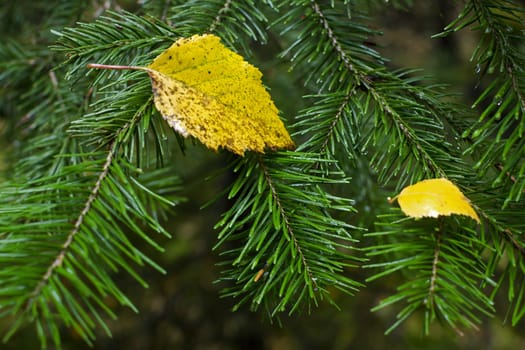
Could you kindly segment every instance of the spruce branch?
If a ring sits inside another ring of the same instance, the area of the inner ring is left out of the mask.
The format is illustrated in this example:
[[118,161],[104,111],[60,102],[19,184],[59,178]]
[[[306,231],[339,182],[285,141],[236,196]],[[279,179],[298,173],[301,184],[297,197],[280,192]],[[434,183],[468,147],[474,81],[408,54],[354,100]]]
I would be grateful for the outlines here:
[[[351,226],[332,217],[328,211],[351,211],[348,200],[330,195],[321,189],[321,184],[335,184],[345,180],[322,176],[313,167],[315,163],[328,161],[310,153],[284,152],[278,154],[259,157],[255,156],[239,160],[235,168],[238,175],[230,190],[229,197],[236,200],[217,225],[220,229],[218,247],[228,242],[244,242],[239,246],[226,252],[224,264],[231,265],[231,269],[225,271],[222,280],[236,282],[224,290],[225,295],[242,297],[236,307],[248,302],[255,310],[263,302],[271,316],[286,311],[292,312],[312,303],[317,304],[319,299],[330,299],[328,287],[339,288],[346,293],[352,293],[361,284],[342,275],[342,268],[360,260],[347,251],[352,250],[354,241],[349,232]],[[264,264],[264,277],[255,278]]]
[[[152,168],[153,164],[147,157],[143,161],[140,155],[151,142],[157,145],[166,142],[156,133],[157,138],[145,137],[145,133],[157,122],[151,122],[152,107],[151,90],[143,83],[134,83],[137,89],[119,90],[119,85],[132,86],[132,75],[127,76],[127,81],[107,84],[105,89],[117,93],[122,99],[99,98],[103,95],[83,80],[79,82],[77,63],[97,57],[99,53],[113,55],[118,48],[103,45],[110,40],[97,30],[103,23],[89,24],[78,30],[65,30],[59,34],[62,46],[56,46],[57,51],[68,52],[73,60],[68,75],[76,81],[76,90],[63,79],[65,72],[59,69],[54,71],[44,70],[39,79],[46,88],[31,98],[35,100],[43,96],[49,102],[40,107],[41,99],[31,113],[39,117],[34,121],[38,131],[31,144],[22,149],[23,154],[31,155],[17,164],[16,171],[20,173],[18,181],[3,185],[0,207],[17,207],[11,217],[0,224],[3,235],[0,264],[7,267],[2,273],[1,295],[5,296],[3,312],[14,316],[14,323],[3,339],[8,338],[27,321],[34,323],[44,347],[49,336],[57,347],[61,342],[58,329],[62,324],[72,328],[89,343],[95,338],[94,330],[98,325],[109,334],[103,315],[116,317],[104,300],[109,295],[121,304],[135,309],[132,303],[116,284],[111,275],[120,270],[126,271],[144,286],[144,280],[135,270],[136,266],[149,265],[162,272],[162,268],[144,254],[128,236],[132,232],[157,250],[163,250],[146,231],[169,235],[159,222],[158,217],[175,203],[156,193],[162,185],[162,192],[173,190],[176,183],[173,173],[162,173]],[[140,176],[139,164],[151,171],[147,176]],[[138,147],[133,146],[135,140],[143,140]],[[29,255],[33,263],[23,265]],[[155,179],[160,174],[164,174],[164,180]],[[135,27],[137,22],[121,26]],[[106,18],[107,22],[114,24],[114,19]],[[95,102],[86,101],[86,95]],[[22,248],[18,242],[26,242]],[[14,296],[13,290],[21,291]]]
[[[150,60],[171,42],[177,39],[180,34],[177,30],[160,21],[153,18],[143,17],[126,12],[117,13],[109,11],[106,15],[102,16],[92,23],[81,23],[76,27],[67,27],[60,31],[53,30],[53,33],[58,37],[57,44],[52,47],[56,52],[67,54],[67,59],[63,64],[69,67],[67,78],[77,75],[81,69],[85,69],[86,65],[93,62],[120,65],[139,65],[145,61]],[[94,84],[101,83],[95,80]]]
[[525,258],[525,248],[523,243],[516,238],[516,234],[511,230],[507,228],[502,230],[504,236],[508,242],[512,245],[513,249],[517,250],[521,255],[524,260]]
[[474,29],[480,33],[479,42],[470,59],[476,64],[476,71],[480,76],[480,83],[484,83],[482,79],[489,81],[473,104],[472,108],[481,108],[480,115],[477,121],[464,131],[463,136],[470,138],[473,142],[468,150],[469,154],[480,154],[480,159],[475,165],[475,169],[482,174],[498,164],[504,169],[498,176],[493,177],[492,187],[504,183],[508,189],[506,206],[511,201],[519,201],[525,187],[525,180],[520,177],[515,183],[505,176],[506,173],[523,173],[525,166],[521,156],[525,148],[521,135],[525,108],[525,97],[523,90],[525,78],[520,67],[524,64],[522,46],[517,44],[521,39],[519,32],[524,26],[522,18],[524,11],[522,6],[511,0],[473,0],[467,2],[457,19],[450,23],[438,37],[475,25]]
[[[353,156],[351,149],[355,150],[367,148],[375,153],[372,162],[382,181],[386,184],[403,164],[417,167],[414,172],[408,174],[413,180],[425,177],[446,177],[444,165],[437,162],[441,157],[449,163],[451,153],[458,161],[460,157],[457,151],[452,150],[448,142],[436,139],[442,132],[442,115],[432,114],[432,109],[423,109],[415,96],[438,95],[437,91],[421,88],[415,85],[421,78],[413,78],[406,72],[393,73],[386,72],[383,68],[384,59],[364,44],[367,37],[377,34],[354,20],[360,16],[354,11],[351,19],[336,10],[334,6],[324,11],[320,3],[313,1],[297,1],[296,3],[311,9],[311,13],[299,22],[295,18],[300,18],[292,8],[282,16],[281,22],[292,22],[283,30],[283,34],[300,26],[305,27],[308,20],[308,36],[304,30],[282,55],[290,55],[297,69],[299,65],[304,65],[303,70],[309,72],[310,77],[306,81],[315,75],[318,82],[325,77],[318,87],[319,93],[327,89],[329,95],[349,90],[352,104],[357,104],[360,111],[354,122],[347,122],[344,128],[353,124],[354,128],[345,132],[346,140],[339,139],[337,143],[342,143],[347,156]],[[397,188],[411,180],[400,177]],[[356,130],[368,130],[365,134],[358,135]],[[328,104],[324,116],[328,119]],[[424,99],[426,103],[431,103],[432,99]],[[312,133],[308,136],[318,139]],[[435,99],[434,104],[442,102]],[[305,114],[313,115],[306,110]],[[429,143],[434,138],[435,142]]]
[[220,24],[223,19],[225,14],[229,11],[232,1],[230,0],[226,0],[225,2],[224,0],[224,4],[217,12],[217,14],[214,20],[211,24],[208,30],[208,32],[214,32],[216,29]]
[[[286,33],[300,27],[305,28],[285,52],[295,64],[294,69],[300,68],[315,77],[319,83],[316,103],[303,111],[295,127],[296,135],[308,136],[303,147],[310,149],[328,144],[326,140],[341,147],[331,147],[334,159],[345,159],[340,150],[346,155],[356,156],[356,150],[368,149],[374,152],[371,161],[378,173],[381,183],[397,182],[398,189],[404,184],[428,177],[451,177],[459,180],[476,178],[468,174],[460,151],[448,141],[449,135],[444,133],[445,125],[451,129],[450,116],[459,112],[445,102],[447,95],[441,92],[439,86],[428,85],[412,71],[391,72],[384,70],[382,58],[364,45],[365,34],[374,34],[353,21],[352,25],[346,24],[349,20],[327,5],[324,12],[319,2],[297,2],[304,6],[311,6],[312,12],[302,18],[302,23],[292,21],[292,16],[299,17],[292,8],[283,15],[290,23],[282,32]],[[438,267],[449,244],[442,243],[440,239],[438,245],[430,244],[421,251],[419,258],[394,260],[384,257],[387,274],[397,271],[413,269],[421,274],[421,278],[401,285],[396,293],[382,303],[379,308],[397,300],[411,300],[398,315],[399,319],[389,331],[396,327],[418,309],[428,310],[425,327],[437,317],[452,320],[451,326],[457,329],[459,324],[474,326],[478,318],[470,312],[470,307],[459,300],[451,309],[443,307],[443,298],[441,294],[455,293],[456,284],[446,283],[447,278],[438,273]],[[416,249],[417,239],[399,248],[399,240],[394,237],[391,250],[407,249],[412,255]],[[478,295],[477,307],[482,313],[491,307],[484,295]],[[370,247],[373,251],[385,252],[378,243]],[[476,294],[474,279],[467,293]],[[413,283],[422,284],[415,291],[407,290]],[[399,228],[397,235],[406,232],[406,228]],[[432,303],[425,306],[425,299],[432,299]],[[336,13],[330,17],[325,15],[325,11]],[[352,108],[346,108],[347,101],[351,101]],[[315,27],[316,20],[323,25]],[[345,123],[339,123],[342,115]],[[479,273],[476,278],[485,279]],[[453,128],[452,135],[458,134]],[[380,272],[376,277],[385,275]],[[370,266],[376,266],[374,261]]]
[[384,230],[364,235],[381,239],[378,243],[367,249],[369,257],[389,255],[385,262],[375,262],[367,265],[368,268],[381,268],[380,272],[366,280],[371,281],[399,271],[412,272],[404,277],[408,280],[398,287],[395,294],[384,299],[373,310],[378,310],[393,304],[404,303],[405,305],[397,315],[398,319],[386,332],[390,332],[418,310],[422,310],[425,316],[424,329],[427,334],[431,322],[437,319],[449,324],[456,332],[461,333],[461,327],[477,328],[481,314],[490,315],[494,312],[493,303],[478,287],[480,280],[488,282],[493,288],[496,284],[487,277],[486,268],[478,253],[486,248],[486,243],[476,238],[475,232],[469,229],[462,231],[453,220],[440,220],[439,227],[434,228],[430,219],[421,224],[410,222],[406,219],[400,219],[397,214],[391,214],[385,217]]
[[[358,104],[354,104],[352,98],[356,95],[356,90],[354,89],[347,93],[333,93],[321,95],[315,95],[309,96],[314,102],[313,106],[305,108],[296,118],[293,128],[297,137],[302,138],[307,137],[303,143],[298,146],[298,150],[303,151],[317,152],[323,158],[334,160],[339,155],[341,147],[347,159],[355,159],[355,155],[354,146],[357,142],[356,138],[359,133],[358,125],[356,121],[357,116],[361,111]],[[315,165],[316,168],[323,166],[338,166],[338,164],[333,162],[320,162]]]
[[434,294],[436,290],[436,283],[438,276],[438,269],[441,246],[442,234],[440,229],[435,233],[436,237],[436,241],[434,251],[434,257],[432,263],[432,268],[428,294],[429,296],[428,302],[431,303],[433,302]]
[[252,55],[249,39],[263,43],[267,41],[265,26],[266,26],[267,18],[264,12],[265,6],[252,0],[242,1],[220,0],[211,0],[206,2],[198,0],[190,0],[178,5],[176,10],[169,17],[169,22],[176,23],[178,32],[186,36],[204,32],[212,32],[219,36],[227,47],[236,48],[239,52],[244,53],[248,56]]
[[[116,271],[120,268],[125,269],[139,281],[144,284],[142,280],[134,271],[127,259],[141,266],[145,262],[161,270],[159,266],[141,253],[128,239],[122,228],[127,227],[157,249],[162,250],[143,230],[135,221],[143,221],[157,232],[168,234],[148,212],[147,203],[151,201],[161,203],[153,206],[159,211],[163,205],[174,205],[169,201],[154,193],[138,181],[129,179],[129,174],[114,162],[122,137],[131,128],[138,130],[136,120],[132,118],[130,122],[125,123],[115,134],[96,178],[83,204],[76,200],[73,205],[52,205],[57,208],[49,212],[51,222],[70,222],[71,208],[79,207],[79,213],[67,234],[64,232],[68,225],[62,225],[55,227],[41,223],[39,230],[58,231],[45,251],[41,256],[43,269],[39,279],[31,282],[24,280],[25,275],[21,273],[21,281],[15,280],[10,283],[34,284],[33,291],[17,296],[18,302],[11,308],[20,314],[12,329],[5,337],[9,337],[21,324],[22,320],[34,318],[37,328],[44,323],[51,334],[56,333],[57,325],[53,315],[58,312],[65,324],[74,328],[88,342],[94,338],[92,316],[104,327],[104,322],[95,307],[102,308],[109,316],[115,316],[104,304],[100,297],[110,294],[124,305],[133,307],[131,303],[108,276],[108,271]],[[83,153],[79,165],[72,167],[59,166],[52,176],[39,180],[41,189],[32,184],[30,193],[37,195],[22,197],[22,202],[29,207],[42,200],[52,203],[60,198],[69,198],[79,184],[75,182],[71,183],[72,187],[65,187],[62,183],[64,178],[76,178],[83,183],[85,178],[82,174],[88,169],[94,177],[93,169],[85,168],[91,163],[84,158],[97,157],[97,153]],[[15,228],[16,234],[21,237],[34,234],[32,225]],[[23,215],[24,220],[46,220],[46,216],[41,218],[42,212]],[[53,294],[61,295],[66,304],[62,306],[48,298]],[[13,231],[15,226],[11,223],[4,223],[3,232]],[[52,249],[57,249],[50,265],[45,263],[51,256]],[[38,191],[50,193],[51,198],[42,197]],[[46,240],[45,236],[32,243],[38,246],[40,240]],[[67,287],[61,286],[66,280],[72,285]],[[54,337],[55,344],[60,345],[60,338]],[[14,249],[4,241],[6,250]],[[30,279],[34,279],[38,276],[33,272]],[[7,291],[14,286],[6,285]],[[89,245],[94,245],[91,249],[85,250]],[[21,262],[15,260],[15,267]],[[32,247],[28,246],[26,250],[31,251]],[[47,336],[42,332],[41,339]],[[125,160],[119,157],[119,163]],[[24,311],[19,309],[24,304]]]
[[[407,148],[412,150],[414,156],[422,166],[424,172],[427,177],[446,177],[445,171],[435,161],[435,157],[431,156],[427,149],[431,147],[428,143],[428,139],[422,134],[423,130],[421,129],[417,132],[414,127],[409,124],[406,117],[402,118],[399,112],[402,108],[392,106],[392,100],[385,99],[386,94],[380,94],[375,89],[371,89],[370,93],[379,106],[384,112],[380,114],[386,125],[395,125],[398,133],[397,138],[403,141]],[[428,116],[427,123],[436,129],[441,128],[440,120],[436,120],[431,124],[429,119],[437,116]],[[414,112],[418,107],[417,103],[406,101],[405,111],[412,106]],[[405,86],[406,90],[410,90],[410,86]],[[398,81],[398,84],[402,85],[403,81]],[[414,116],[419,117],[416,113]]]
[[302,250],[297,237],[294,231],[294,229],[290,223],[290,218],[283,204],[280,199],[276,188],[272,178],[269,173],[269,169],[264,163],[261,157],[257,157],[258,163],[263,172],[265,180],[282,221],[284,226],[283,229],[290,237],[304,269],[308,277],[309,283],[311,283],[314,290],[318,290],[316,279],[313,275],[311,270],[310,265]]
[[336,112],[327,132],[325,134],[325,139],[320,146],[319,154],[323,154],[327,151],[328,145],[333,137],[333,135],[336,131],[336,126],[340,123],[342,118],[344,118],[344,111],[348,106],[351,100],[352,95],[353,95],[355,90],[353,90],[347,94],[341,102]]
[[357,78],[358,84],[367,82],[366,76],[362,72],[355,69],[353,64],[350,58],[342,47],[339,40],[334,33],[330,23],[323,12],[318,2],[314,0],[310,1],[313,10],[315,14],[317,14],[320,23],[326,32],[330,43],[342,62],[345,68],[353,75]]
[[116,145],[112,144],[109,151],[104,164],[96,181],[87,199],[83,208],[78,216],[72,229],[66,237],[61,249],[56,257],[46,271],[42,278],[31,293],[27,303],[26,309],[29,310],[35,298],[37,298],[41,293],[45,285],[46,285],[56,269],[61,266],[66,255],[69,250],[74,238],[79,232],[86,216],[89,212],[93,203],[99,195],[100,186],[108,174],[110,166],[113,160]]
[[[475,0],[467,2],[456,20],[452,21],[439,36],[449,35],[456,31],[471,27],[479,32],[479,42],[470,59],[476,64],[475,72],[479,75],[479,86],[484,87],[471,107],[480,110],[479,118],[465,129],[462,136],[470,143],[467,154],[478,159],[473,166],[477,177],[487,179],[479,189],[490,193],[493,188],[506,197],[503,202],[494,192],[491,201],[487,198],[477,198],[478,205],[483,208],[481,214],[494,236],[493,241],[497,247],[499,241],[504,241],[506,249],[493,256],[491,260],[501,262],[508,258],[512,263],[503,263],[504,271],[511,270],[515,272],[509,274],[496,271],[495,263],[490,264],[488,272],[498,274],[498,291],[506,278],[510,290],[519,289],[520,279],[516,279],[515,264],[524,259],[523,243],[520,237],[523,231],[523,224],[508,219],[512,215],[522,211],[523,205],[521,199],[525,183],[520,176],[513,178],[511,174],[522,174],[525,166],[522,155],[525,148],[521,135],[524,113],[523,85],[524,77],[519,67],[523,65],[523,51],[521,45],[515,45],[521,40],[520,31],[523,27],[523,7],[514,1],[498,0]],[[514,304],[512,323],[516,323],[524,307],[518,303]],[[514,301],[523,296],[508,292],[509,300]],[[506,210],[494,210],[494,206],[504,208]],[[492,172],[495,166],[499,172]]]

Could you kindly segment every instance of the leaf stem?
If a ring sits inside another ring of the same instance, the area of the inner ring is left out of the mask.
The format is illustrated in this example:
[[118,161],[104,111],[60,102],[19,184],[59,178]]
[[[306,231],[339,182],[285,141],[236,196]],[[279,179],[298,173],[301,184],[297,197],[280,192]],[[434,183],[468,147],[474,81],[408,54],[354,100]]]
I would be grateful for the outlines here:
[[87,63],[87,68],[101,69],[105,69],[126,70],[143,70],[147,72],[148,68],[139,66],[135,66],[115,65],[110,65],[93,63],[89,63],[88,65]]

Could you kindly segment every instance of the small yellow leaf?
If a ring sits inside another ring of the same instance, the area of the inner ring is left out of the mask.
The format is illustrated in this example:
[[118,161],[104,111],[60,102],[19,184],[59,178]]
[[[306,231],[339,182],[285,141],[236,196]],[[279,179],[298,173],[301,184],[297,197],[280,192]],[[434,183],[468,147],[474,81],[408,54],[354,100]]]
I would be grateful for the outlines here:
[[258,69],[248,63],[239,55],[225,47],[216,35],[206,34],[179,39],[169,48],[158,56],[146,69],[152,80],[155,105],[170,125],[184,136],[194,136],[211,149],[216,150],[221,146],[241,156],[247,150],[263,153],[265,148],[276,149],[290,149],[295,146],[278,115],[278,111],[261,81],[262,74]]
[[472,207],[469,200],[464,195],[452,182],[444,178],[438,179],[430,179],[421,181],[413,185],[405,187],[391,202],[397,198],[399,204],[402,210],[406,215],[417,218],[426,217],[437,217],[441,215],[446,216],[456,214],[468,216],[480,223],[479,217]]

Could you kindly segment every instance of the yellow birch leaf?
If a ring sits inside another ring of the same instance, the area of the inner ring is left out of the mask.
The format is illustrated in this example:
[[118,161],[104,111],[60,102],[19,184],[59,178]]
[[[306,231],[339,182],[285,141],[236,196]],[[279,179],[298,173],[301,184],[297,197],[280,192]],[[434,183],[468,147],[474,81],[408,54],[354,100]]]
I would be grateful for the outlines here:
[[264,149],[294,149],[294,144],[278,114],[277,109],[261,81],[262,74],[258,69],[247,62],[239,55],[225,47],[217,36],[210,34],[204,34],[180,39],[162,53],[148,67],[126,66],[110,66],[95,64],[87,65],[92,68],[138,69],[147,71],[151,79],[155,106],[170,125],[185,137],[189,135],[197,138],[208,147],[214,150],[222,147],[242,156],[246,150],[264,153]]
[[457,186],[450,181],[444,178],[430,179],[421,181],[413,185],[405,187],[394,199],[388,199],[392,202],[397,199],[401,209],[406,215],[416,218],[429,217],[448,216],[454,214],[469,216],[478,222],[480,222],[478,215],[472,207],[469,200],[464,195]]

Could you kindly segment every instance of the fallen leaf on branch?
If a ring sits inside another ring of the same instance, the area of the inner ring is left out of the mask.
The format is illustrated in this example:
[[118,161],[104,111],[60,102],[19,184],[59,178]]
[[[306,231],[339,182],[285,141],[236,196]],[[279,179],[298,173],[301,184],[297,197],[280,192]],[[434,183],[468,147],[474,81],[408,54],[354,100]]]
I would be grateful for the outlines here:
[[448,216],[454,214],[469,216],[479,223],[480,219],[468,200],[456,185],[444,178],[438,179],[430,179],[421,181],[413,185],[405,187],[394,199],[389,199],[390,204],[397,199],[401,209],[406,215],[416,218],[429,217]]
[[88,64],[89,68],[145,70],[151,79],[155,105],[166,121],[177,131],[186,137],[190,135],[197,138],[208,147],[214,150],[223,147],[241,156],[248,150],[263,153],[266,148],[274,150],[281,149],[294,149],[294,143],[279,117],[277,109],[261,81],[262,74],[258,69],[247,62],[238,54],[225,47],[217,36],[210,34],[205,34],[177,40],[172,46],[162,53],[148,67],[132,66],[117,66],[98,64]]

